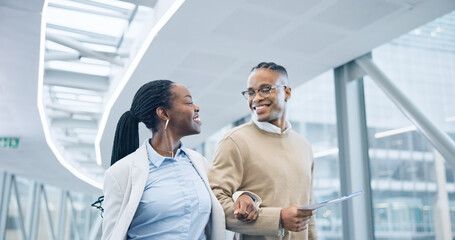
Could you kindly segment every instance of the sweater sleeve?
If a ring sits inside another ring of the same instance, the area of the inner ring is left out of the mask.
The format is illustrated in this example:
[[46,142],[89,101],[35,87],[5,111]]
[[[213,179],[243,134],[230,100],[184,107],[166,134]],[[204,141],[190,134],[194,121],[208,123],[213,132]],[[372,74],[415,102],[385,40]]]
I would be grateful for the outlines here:
[[223,208],[225,213],[227,229],[232,231],[250,235],[264,235],[277,236],[279,231],[279,224],[281,207],[266,207],[260,208],[258,217],[256,221],[252,223],[245,223],[241,220],[237,220],[234,216],[234,202],[232,196],[242,185],[244,170],[244,165],[243,163],[245,160],[238,146],[234,140],[228,137],[220,142],[211,168],[209,174],[209,179],[212,190],[220,202]]
[[[318,240],[318,236],[316,223],[315,218],[315,213],[311,218],[309,223],[308,230],[308,239],[311,240]],[[309,158],[310,158],[312,163],[311,168],[311,186],[309,186],[310,188],[310,204],[314,203],[314,193],[313,189],[314,175],[314,160],[312,151],[310,151],[310,155]]]

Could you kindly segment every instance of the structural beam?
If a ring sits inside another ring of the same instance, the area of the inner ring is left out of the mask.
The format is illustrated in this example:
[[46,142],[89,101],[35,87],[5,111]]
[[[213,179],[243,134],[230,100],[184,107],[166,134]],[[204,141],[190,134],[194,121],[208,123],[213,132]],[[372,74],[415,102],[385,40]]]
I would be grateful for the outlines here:
[[2,185],[3,183],[1,195],[0,218],[0,239],[5,239],[6,235],[6,227],[7,223],[9,206],[11,198],[12,176],[12,175],[6,172],[4,172],[2,178],[3,178]]
[[152,8],[154,8],[156,4],[159,1],[157,0],[120,0],[120,1],[132,3],[137,5],[146,6]]
[[62,9],[67,9],[67,10],[83,12],[97,15],[111,17],[126,19],[128,17],[127,14],[123,13],[124,14],[117,12],[112,12],[93,10],[91,9],[78,7],[55,3],[49,3],[48,6]]
[[[76,138],[72,137],[60,136],[56,138],[58,139],[57,140],[61,142],[65,145],[80,144],[89,144],[93,145],[93,141],[91,141],[84,139]],[[94,135],[96,134],[96,131],[95,130]]]
[[82,115],[90,116],[95,118],[99,118],[101,115],[101,110],[94,110],[84,109],[76,107],[60,105],[56,104],[47,104],[46,107],[57,111],[61,111],[66,113]]
[[455,142],[444,132],[434,124],[418,109],[416,105],[411,102],[392,82],[368,57],[362,57],[354,61],[373,79],[373,80],[379,87],[417,128],[427,139],[454,168],[455,166]]
[[22,211],[22,205],[20,199],[20,194],[19,190],[17,186],[17,183],[14,176],[12,179],[12,190],[14,190],[14,192],[17,208],[17,217],[18,219],[17,224],[19,225],[19,229],[23,238],[23,239],[27,239],[27,235],[26,233],[24,221],[24,217]]
[[98,125],[98,121],[96,120],[85,120],[81,119],[65,118],[54,118],[56,119],[52,119],[52,123],[51,125],[52,127],[63,128],[80,128],[97,129]]
[[33,186],[33,191],[30,197],[32,197],[33,201],[32,209],[30,209],[31,219],[30,217],[30,222],[29,239],[32,240],[36,240],[38,236],[39,217],[40,213],[41,199],[41,185],[34,181]]
[[62,61],[66,61],[79,60],[81,57],[81,55],[77,53],[72,53],[56,51],[54,52],[46,52],[44,60],[47,61],[56,61],[54,60]]
[[78,40],[80,45],[81,43],[86,41],[79,41],[81,37],[82,36],[86,36],[81,39],[94,39],[92,40],[95,42],[103,42],[107,45],[111,46],[115,46],[115,43],[118,42],[119,38],[120,37],[116,37],[103,34],[95,32],[86,31],[69,27],[48,23],[47,25],[47,29],[53,29],[66,32],[75,33],[76,36],[71,36],[71,39],[77,42]]
[[361,71],[351,62],[335,69],[335,86],[337,121],[337,128],[339,152],[340,183],[342,196],[356,191],[363,190],[364,194],[349,201],[342,203],[342,207],[343,239],[357,240],[374,239],[373,221],[371,193],[369,157],[368,152],[367,133],[363,81]]
[[442,155],[434,148],[434,159],[435,177],[437,188],[437,192],[434,198],[433,203],[433,212],[434,224],[435,240],[440,240],[453,239],[452,232],[452,223],[450,211],[450,207],[448,193],[446,186],[447,186],[446,169]]
[[44,83],[46,85],[50,85],[68,87],[96,91],[100,91],[104,92],[108,90],[109,86],[109,81],[107,77],[74,72],[55,70],[51,70],[47,69],[45,72]]
[[73,0],[76,2],[80,2],[80,3],[89,5],[94,6],[101,8],[108,9],[114,11],[116,11],[124,14],[128,14],[129,12],[129,10],[124,8],[119,7],[105,3],[97,2],[98,1],[86,0]]
[[81,43],[69,38],[61,36],[59,36],[48,31],[46,33],[46,39],[62,45],[76,50],[82,54],[84,56],[96,58],[110,62],[119,66],[123,66],[123,62],[117,59],[109,57],[92,50],[91,48],[87,47],[82,44]]
[[61,190],[61,194],[59,210],[58,221],[58,226],[57,239],[64,239],[66,225],[67,211],[67,195],[70,194],[65,191],[65,190]]
[[41,190],[45,206],[44,208],[45,212],[44,213],[48,222],[48,226],[51,237],[52,240],[55,240],[56,238],[55,236],[54,225],[52,221],[52,217],[49,208],[49,202],[47,196],[47,194],[43,185],[41,186]]

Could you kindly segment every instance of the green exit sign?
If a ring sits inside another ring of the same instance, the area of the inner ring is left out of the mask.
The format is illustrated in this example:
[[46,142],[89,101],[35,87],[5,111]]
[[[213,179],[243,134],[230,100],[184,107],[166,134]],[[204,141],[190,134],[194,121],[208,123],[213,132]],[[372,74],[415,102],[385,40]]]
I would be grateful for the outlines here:
[[13,137],[0,137],[0,148],[18,148],[19,142],[19,138]]

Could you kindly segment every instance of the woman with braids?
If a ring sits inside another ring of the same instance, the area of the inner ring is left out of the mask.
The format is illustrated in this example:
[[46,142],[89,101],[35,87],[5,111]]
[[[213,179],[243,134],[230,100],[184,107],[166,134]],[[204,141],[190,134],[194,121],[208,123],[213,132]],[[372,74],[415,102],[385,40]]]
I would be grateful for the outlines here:
[[[199,118],[199,107],[195,105],[189,92],[185,87],[168,80],[157,80],[144,84],[135,95],[130,110],[125,112],[121,117],[118,123],[114,141],[110,168],[106,170],[104,186],[104,200],[103,239],[206,239],[219,240],[225,238],[225,221],[223,209],[210,189],[206,173],[208,166],[206,159],[198,153],[183,146],[180,140],[184,136],[199,134],[201,130],[201,122]],[[148,139],[139,147],[138,125],[141,121],[152,133],[152,137]]]

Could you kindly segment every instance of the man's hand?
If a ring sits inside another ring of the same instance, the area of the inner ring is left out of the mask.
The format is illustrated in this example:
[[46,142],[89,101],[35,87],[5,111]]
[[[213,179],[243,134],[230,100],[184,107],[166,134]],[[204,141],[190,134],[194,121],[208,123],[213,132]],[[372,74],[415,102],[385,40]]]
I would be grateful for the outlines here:
[[242,194],[237,200],[235,203],[234,215],[237,219],[242,221],[248,223],[254,222],[257,219],[258,215],[258,209],[255,205],[255,203],[250,196],[246,194]]
[[299,232],[304,230],[307,229],[308,225],[310,219],[313,214],[313,210],[302,210],[295,208],[300,206],[302,205],[295,204],[288,207],[282,209],[280,215],[282,227],[288,231]]

